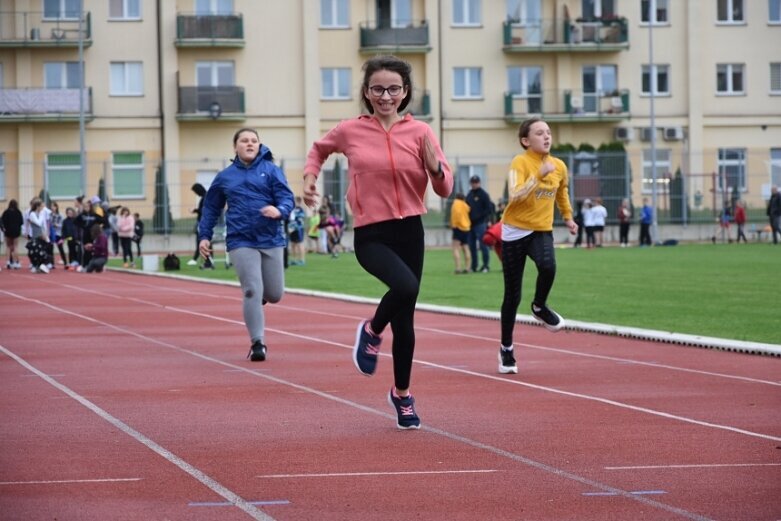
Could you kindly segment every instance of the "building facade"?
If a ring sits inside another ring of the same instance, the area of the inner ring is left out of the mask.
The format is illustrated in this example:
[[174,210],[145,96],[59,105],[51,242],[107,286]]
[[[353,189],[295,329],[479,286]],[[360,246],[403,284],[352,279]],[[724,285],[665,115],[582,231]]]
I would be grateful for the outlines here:
[[[98,194],[151,218],[162,184],[174,219],[187,218],[195,201],[189,187],[195,182],[207,183],[232,159],[232,135],[240,127],[254,127],[284,168],[295,191],[299,191],[304,158],[311,143],[339,121],[360,114],[361,64],[371,55],[391,53],[404,58],[413,65],[414,99],[409,110],[432,126],[458,176],[457,185],[466,190],[468,176],[479,175],[495,200],[503,196],[507,165],[519,150],[517,124],[530,116],[541,116],[551,124],[555,143],[572,145],[573,198],[592,196],[629,197],[637,206],[643,197],[659,196],[659,208],[681,203],[691,211],[715,212],[725,200],[740,198],[756,210],[764,206],[771,185],[781,181],[781,0],[575,0],[83,0],[16,0],[0,1],[0,201],[17,198],[23,206],[43,189],[63,207],[79,194]],[[592,151],[622,143],[625,165],[608,174]],[[325,165],[334,195],[339,196],[347,163],[334,157]],[[618,189],[604,189],[607,176],[616,177]],[[677,203],[668,196],[675,185],[681,198]]]

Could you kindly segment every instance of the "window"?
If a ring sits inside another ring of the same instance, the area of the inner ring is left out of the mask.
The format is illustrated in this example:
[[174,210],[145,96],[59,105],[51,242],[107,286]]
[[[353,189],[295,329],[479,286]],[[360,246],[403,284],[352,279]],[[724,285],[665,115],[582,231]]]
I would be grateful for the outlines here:
[[482,98],[482,69],[478,67],[456,67],[454,70],[454,85],[453,98],[458,99],[477,99]]
[[46,157],[45,172],[47,188],[52,199],[71,199],[83,193],[80,156],[80,153],[48,153]]
[[663,24],[668,22],[668,0],[641,0],[641,21],[644,23]]
[[527,24],[540,25],[541,19],[541,7],[540,0],[507,0],[507,19],[514,24],[527,25]]
[[768,15],[768,19],[769,23],[773,24],[777,24],[781,23],[781,0],[768,0],[768,8],[769,12]]
[[144,197],[144,173],[143,154],[140,152],[114,152],[112,156],[113,197],[117,198],[130,197]]
[[653,93],[655,95],[670,95],[669,84],[669,74],[667,65],[652,65],[654,66],[642,65],[642,94],[649,95]]
[[454,181],[454,186],[461,186],[465,194],[470,188],[469,180],[472,176],[476,176],[480,178],[484,187],[487,179],[486,172],[486,165],[478,164],[469,165],[463,164],[459,164]]
[[346,100],[351,99],[350,91],[351,77],[351,70],[348,68],[323,68],[321,71],[321,99],[328,100]]
[[602,108],[600,102],[602,98],[611,98],[618,95],[617,78],[617,67],[614,65],[600,65],[596,66],[584,66],[582,72],[583,100],[583,111],[589,113],[601,112]]
[[[672,171],[671,164],[671,150],[667,149],[662,149],[656,148],[656,177],[657,191],[663,190],[665,184],[670,180],[666,176]],[[643,172],[642,193],[651,193],[653,190],[653,170],[652,151],[646,148],[643,152]]]
[[81,5],[81,0],[44,0],[44,19],[78,19]]
[[772,148],[770,151],[770,162],[769,166],[770,174],[770,180],[771,186],[781,186],[781,148]]
[[234,63],[231,61],[206,61],[202,62],[196,62],[196,86],[201,87],[234,86],[235,73]]
[[44,87],[48,89],[80,88],[79,73],[79,62],[49,62],[44,64]]
[[195,0],[195,11],[196,15],[228,15],[233,14],[233,0]]
[[508,67],[508,90],[514,97],[527,100],[527,106],[526,110],[521,112],[534,113],[542,113],[542,90],[541,86],[542,76],[542,67]]
[[320,0],[320,23],[321,27],[342,28],[349,26],[349,0]]
[[728,190],[736,190],[745,191],[746,186],[745,182],[746,154],[746,149],[734,149],[727,148],[718,150],[718,187],[720,191],[724,191],[724,184],[725,182]]
[[718,22],[727,23],[741,23],[744,21],[743,0],[717,0],[717,18]]
[[610,18],[616,16],[614,0],[582,0],[582,4],[581,6],[583,18],[588,19],[600,18],[605,17]]
[[109,0],[109,18],[115,20],[137,20],[141,18],[141,0]]
[[5,190],[6,182],[5,167],[4,154],[0,152],[0,199],[5,199]]
[[744,76],[743,65],[739,64],[717,64],[717,94],[744,94],[744,89],[743,81]]
[[460,26],[476,26],[481,24],[481,0],[453,0],[453,25]]
[[781,63],[770,63],[770,90],[772,94],[781,94]]
[[138,96],[143,95],[143,75],[142,62],[112,62],[110,65],[110,96]]

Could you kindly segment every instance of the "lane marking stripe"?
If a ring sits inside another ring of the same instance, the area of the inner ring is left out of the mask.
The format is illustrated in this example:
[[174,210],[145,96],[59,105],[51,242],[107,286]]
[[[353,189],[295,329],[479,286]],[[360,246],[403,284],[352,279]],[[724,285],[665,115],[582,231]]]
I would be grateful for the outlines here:
[[690,464],[666,465],[630,466],[622,466],[604,467],[605,470],[637,470],[670,469],[708,468],[723,468],[746,467],[764,467],[781,466],[781,463],[738,463],[736,464]]
[[413,471],[379,472],[360,472],[338,473],[322,473],[300,474],[283,474],[261,475],[256,476],[256,478],[266,479],[291,478],[332,477],[360,477],[412,475],[452,474],[462,474],[475,473],[477,474],[498,472],[498,470],[492,469],[485,469],[483,470],[461,470],[439,471]]
[[102,483],[125,482],[141,481],[143,478],[107,478],[103,479],[83,479],[61,480],[48,480],[26,481],[10,481],[0,482],[0,485],[20,485],[43,484],[62,484],[85,483]]

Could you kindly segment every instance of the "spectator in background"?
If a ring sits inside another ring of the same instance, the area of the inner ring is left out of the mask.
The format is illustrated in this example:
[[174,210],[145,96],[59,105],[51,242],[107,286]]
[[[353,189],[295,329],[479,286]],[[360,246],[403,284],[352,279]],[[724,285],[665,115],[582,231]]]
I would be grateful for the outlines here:
[[75,221],[76,225],[80,232],[82,247],[82,257],[79,263],[81,267],[85,267],[91,259],[92,255],[92,247],[86,247],[93,242],[92,229],[94,224],[99,224],[103,229],[103,219],[96,212],[96,210],[91,200],[83,201],[82,212],[76,217]]
[[653,210],[649,204],[647,198],[643,198],[642,202],[643,204],[640,215],[640,229],[639,242],[640,246],[652,246],[652,241],[650,233],[650,228],[653,221]]
[[305,228],[307,218],[305,209],[303,207],[303,202],[301,196],[295,196],[295,206],[292,211],[288,222],[288,236],[290,247],[290,253],[292,258],[288,264],[293,266],[305,264],[306,249],[304,246],[304,241],[306,237]]
[[74,269],[79,266],[81,255],[80,233],[76,223],[76,211],[71,207],[66,208],[66,216],[63,221],[62,230],[62,236],[68,251],[68,264],[65,269]]
[[142,254],[141,248],[141,244],[144,234],[144,224],[140,217],[139,213],[133,213],[134,221],[134,234],[132,240],[136,243],[137,253],[136,257],[140,258]]
[[101,224],[95,222],[92,226],[89,231],[91,242],[84,246],[86,250],[90,253],[90,260],[84,268],[79,267],[78,271],[83,271],[89,273],[95,272],[102,273],[108,260],[109,253],[108,238],[104,232]]
[[114,256],[118,256],[119,252],[118,218],[118,213],[121,207],[119,206],[114,206],[107,209],[107,216],[109,227],[109,232],[111,239],[111,251]]
[[592,216],[593,228],[596,247],[601,248],[603,245],[603,239],[607,216],[607,209],[603,206],[601,197],[596,197],[591,210]]
[[22,233],[23,217],[22,213],[19,208],[17,200],[11,199],[6,210],[5,210],[0,218],[0,226],[2,226],[2,230],[5,237],[5,242],[8,252],[8,260],[6,266],[9,269],[20,269],[21,267],[17,251],[18,240]]
[[134,234],[135,226],[134,218],[127,207],[121,207],[117,221],[118,234],[122,251],[123,259],[123,268],[135,267],[132,249],[132,239]]
[[[198,264],[198,259],[200,255],[199,248],[198,231],[198,227],[201,219],[205,197],[207,190],[201,183],[194,183],[191,188],[192,192],[196,194],[199,198],[197,206],[190,211],[196,215],[195,234],[196,245],[192,259],[187,262],[187,265],[194,266]],[[209,257],[205,258],[203,268],[206,269],[213,269],[214,267]]]
[[455,274],[464,274],[468,273],[468,266],[470,266],[469,233],[471,225],[469,218],[470,209],[466,201],[463,193],[457,192],[454,197],[451,208],[450,222],[452,231],[452,250],[455,267]]
[[[63,266],[67,266],[68,262],[66,253],[65,252],[63,236],[63,223],[64,219],[59,210],[58,202],[51,201],[50,226],[50,238],[52,245],[56,245],[61,257],[61,262]],[[52,262],[54,260],[52,254]]]
[[585,227],[584,223],[584,219],[583,210],[584,202],[579,199],[576,203],[576,208],[573,220],[578,226],[576,237],[573,243],[573,247],[577,248],[582,245],[583,235]]
[[[492,215],[494,208],[489,195],[481,186],[481,181],[479,177],[475,175],[470,178],[470,190],[466,197],[466,201],[470,208],[470,213],[469,215],[471,226],[469,234],[469,246],[471,257],[471,271],[488,273],[489,269],[489,247],[483,243],[482,239]],[[482,263],[478,270],[478,261],[477,254],[479,247]]]
[[747,236],[746,238],[745,231],[746,217],[745,206],[742,201],[738,200],[735,205],[734,218],[737,228],[737,242],[739,243],[742,238],[745,243],[748,243]]
[[582,213],[583,223],[585,229],[587,250],[594,247],[596,243],[595,234],[595,214],[593,210],[594,207],[591,199],[586,198],[583,203]]
[[776,185],[771,188],[771,196],[768,202],[767,211],[767,215],[769,219],[773,241],[774,244],[778,244],[778,236],[781,235],[781,193]]
[[619,229],[619,238],[621,247],[627,247],[632,213],[631,205],[629,199],[624,198],[618,209]]
[[33,273],[38,271],[44,273],[49,273],[49,238],[46,219],[43,210],[45,206],[41,198],[37,197],[32,199],[28,219],[29,242],[27,244],[28,254],[31,264],[31,269]]

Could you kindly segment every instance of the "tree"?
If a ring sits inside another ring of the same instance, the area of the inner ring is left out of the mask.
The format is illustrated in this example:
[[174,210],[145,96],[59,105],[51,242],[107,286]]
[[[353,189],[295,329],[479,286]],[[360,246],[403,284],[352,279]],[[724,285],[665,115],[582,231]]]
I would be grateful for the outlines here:
[[170,210],[170,204],[167,185],[165,181],[165,176],[164,165],[162,165],[156,170],[155,181],[155,187],[154,210],[152,222],[154,232],[160,234],[171,234],[173,220]]

